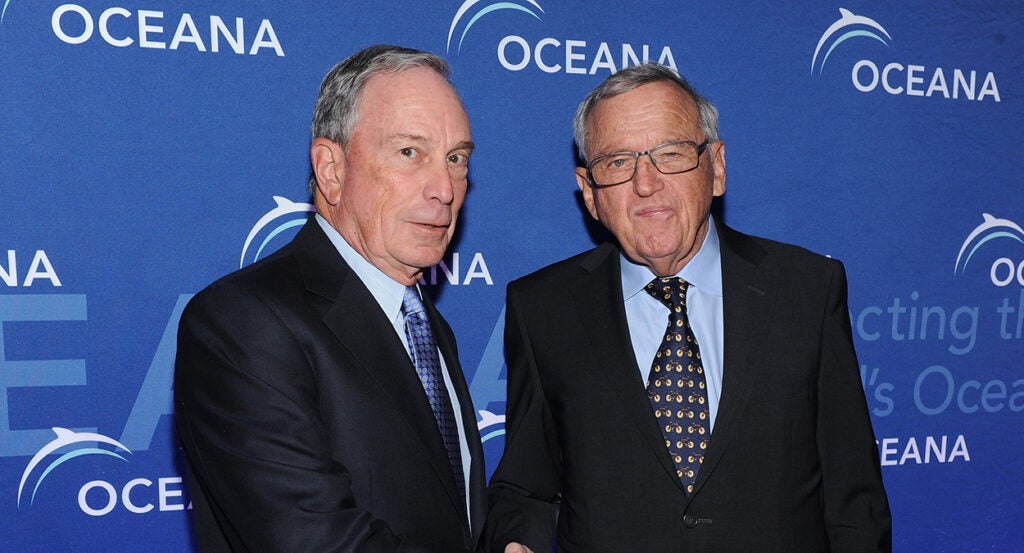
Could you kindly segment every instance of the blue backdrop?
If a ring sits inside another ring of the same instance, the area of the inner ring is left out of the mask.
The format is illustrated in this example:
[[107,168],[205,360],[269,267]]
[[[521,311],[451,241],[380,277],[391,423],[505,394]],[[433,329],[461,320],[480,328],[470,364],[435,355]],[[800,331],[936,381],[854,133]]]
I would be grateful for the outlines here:
[[216,278],[281,247],[308,213],[309,121],[319,81],[333,64],[366,45],[385,41],[437,52],[448,59],[474,128],[471,186],[453,251],[425,279],[457,334],[492,471],[502,450],[505,393],[501,337],[505,283],[602,239],[581,208],[573,175],[572,113],[585,94],[613,71],[649,58],[677,68],[719,107],[728,156],[728,191],[718,213],[737,229],[799,244],[843,260],[849,269],[851,316],[894,517],[896,550],[905,552],[1024,551],[1024,431],[1024,189],[1021,175],[1024,139],[1024,4],[1007,1],[861,1],[721,2],[537,0],[347,1],[175,0],[0,0],[0,538],[11,551],[191,551],[182,461],[172,424],[171,382],[177,317],[190,296]]

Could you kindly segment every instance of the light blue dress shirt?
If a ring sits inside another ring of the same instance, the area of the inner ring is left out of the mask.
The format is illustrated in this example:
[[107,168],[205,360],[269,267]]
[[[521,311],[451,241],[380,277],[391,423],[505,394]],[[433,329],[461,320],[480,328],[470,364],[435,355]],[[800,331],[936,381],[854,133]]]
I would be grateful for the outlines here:
[[[709,218],[709,230],[697,254],[675,275],[690,283],[687,293],[687,314],[700,350],[706,379],[710,427],[713,432],[721,391],[723,368],[723,304],[721,259],[718,236],[713,219]],[[621,280],[628,326],[634,352],[642,381],[646,384],[656,353],[664,337],[668,320],[668,308],[642,289],[657,276],[645,266],[632,262],[623,254],[621,258]]]
[[[406,287],[389,277],[354,250],[339,233],[321,215],[316,214],[315,219],[349,266],[368,289],[385,314],[408,353],[409,349],[405,328],[405,318],[401,310]],[[453,386],[444,357],[439,350],[438,354],[442,367],[443,378],[450,398],[458,430],[465,483],[467,513],[471,512],[469,502],[469,487],[471,459],[458,397]]]

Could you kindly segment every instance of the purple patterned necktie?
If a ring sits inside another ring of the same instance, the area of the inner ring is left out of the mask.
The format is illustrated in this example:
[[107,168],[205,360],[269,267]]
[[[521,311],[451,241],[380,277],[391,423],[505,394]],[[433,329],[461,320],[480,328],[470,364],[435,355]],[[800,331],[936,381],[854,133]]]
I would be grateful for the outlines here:
[[458,430],[447,388],[443,376],[437,348],[419,295],[415,286],[406,287],[402,307],[402,312],[405,318],[406,337],[416,371],[422,384],[441,435],[456,482],[463,501],[459,502],[464,512],[465,506],[465,484]]
[[710,435],[706,383],[699,348],[689,323],[686,311],[686,293],[689,283],[677,277],[656,278],[643,289],[670,310],[666,332],[652,365],[647,384],[648,394],[668,450],[677,470],[677,474],[688,494],[692,494],[695,480],[705,453]]

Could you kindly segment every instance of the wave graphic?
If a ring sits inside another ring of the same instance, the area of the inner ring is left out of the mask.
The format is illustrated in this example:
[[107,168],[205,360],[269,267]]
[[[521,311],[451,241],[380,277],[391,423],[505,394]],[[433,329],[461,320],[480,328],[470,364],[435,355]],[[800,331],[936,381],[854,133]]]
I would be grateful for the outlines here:
[[[842,43],[852,38],[865,37],[877,40],[888,47],[888,42],[873,31],[878,31],[891,41],[892,39],[888,32],[878,23],[874,20],[866,17],[857,15],[844,8],[839,8],[841,17],[830,26],[820,37],[811,62],[811,72],[813,76],[817,64],[819,75],[823,71],[825,63],[832,52]],[[834,39],[828,49],[824,52],[819,65],[818,58],[824,45],[838,33],[854,26],[868,27],[846,31]]]
[[[513,10],[527,13],[538,20],[542,19],[530,6],[544,13],[543,8],[534,0],[525,0],[528,5],[519,4],[506,1],[494,2],[482,8],[468,20],[459,38],[457,51],[461,51],[462,44],[469,31],[478,20],[489,13],[502,10]],[[466,0],[457,11],[450,25],[446,46],[447,51],[451,51],[452,40],[456,27],[469,10],[482,0]]]
[[100,434],[89,432],[77,432],[61,427],[52,428],[57,437],[42,448],[33,456],[23,473],[18,489],[17,504],[20,509],[25,485],[29,477],[44,458],[61,450],[74,446],[79,447],[67,451],[47,466],[38,477],[29,500],[30,506],[34,500],[35,496],[46,476],[63,463],[75,458],[88,455],[103,455],[113,457],[128,462],[125,458],[116,452],[92,447],[92,443],[103,443],[113,446],[130,454],[132,453],[128,448],[116,440]]
[[1008,238],[1024,244],[1024,229],[1013,221],[997,218],[987,213],[983,213],[983,222],[974,229],[966,238],[959,251],[954,267],[954,274],[958,273],[963,274],[972,256],[985,244],[993,240],[1001,238]]
[[[486,410],[479,410],[478,413],[482,417],[478,424],[478,428],[481,434],[481,442],[486,442],[491,439],[505,434],[505,429],[506,415],[498,415]],[[485,429],[500,426],[500,428],[495,428],[486,432]]]
[[[307,218],[305,214],[316,211],[316,207],[308,203],[295,202],[279,196],[273,196],[276,207],[262,216],[253,227],[247,237],[243,246],[240,259],[240,268],[246,266],[246,259],[252,245],[254,248],[254,252],[249,261],[250,263],[260,259],[266,246],[276,237],[283,232],[304,225]],[[274,220],[298,213],[305,215],[303,217],[291,218],[279,223],[266,234],[258,245],[254,245],[255,238],[265,229],[269,227]]]

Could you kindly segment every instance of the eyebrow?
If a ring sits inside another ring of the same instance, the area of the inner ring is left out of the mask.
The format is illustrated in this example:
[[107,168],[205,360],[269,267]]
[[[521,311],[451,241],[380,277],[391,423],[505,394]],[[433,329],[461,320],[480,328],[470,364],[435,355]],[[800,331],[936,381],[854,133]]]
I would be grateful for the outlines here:
[[[699,143],[695,139],[687,138],[673,138],[649,147],[645,151],[667,145],[673,143],[692,142],[699,145]],[[628,154],[639,153],[640,151],[624,149],[618,149],[616,150],[612,150],[595,155],[590,159],[595,159],[606,156],[620,154]]]
[[467,149],[471,154],[475,149],[475,144],[471,140],[467,140],[459,143],[453,148],[448,151],[453,151],[463,149]]
[[[418,142],[422,142],[430,144],[434,143],[435,141],[421,135],[404,133],[397,133],[388,137],[386,140],[390,142],[403,139]],[[475,148],[475,143],[470,140],[465,140],[460,142],[448,151],[450,152],[462,149],[466,149],[472,152]]]

